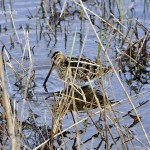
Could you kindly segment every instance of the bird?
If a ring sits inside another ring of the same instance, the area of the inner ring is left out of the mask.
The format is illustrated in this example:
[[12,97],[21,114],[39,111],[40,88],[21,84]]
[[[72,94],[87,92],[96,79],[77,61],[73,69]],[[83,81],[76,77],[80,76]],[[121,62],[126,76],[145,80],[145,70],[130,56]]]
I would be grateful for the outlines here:
[[52,64],[52,65],[47,75],[43,85],[45,86],[48,79],[54,67],[56,67],[58,74],[61,79],[64,79],[66,76],[68,67],[70,68],[70,72],[72,77],[76,76],[75,77],[75,79],[81,82],[85,82],[88,81],[87,75],[91,81],[93,79],[96,77],[99,77],[109,72],[111,68],[103,65],[99,65],[95,62],[85,57],[81,57],[80,59],[77,57],[67,57],[64,53],[60,51],[55,51],[57,52],[54,52],[51,58]]

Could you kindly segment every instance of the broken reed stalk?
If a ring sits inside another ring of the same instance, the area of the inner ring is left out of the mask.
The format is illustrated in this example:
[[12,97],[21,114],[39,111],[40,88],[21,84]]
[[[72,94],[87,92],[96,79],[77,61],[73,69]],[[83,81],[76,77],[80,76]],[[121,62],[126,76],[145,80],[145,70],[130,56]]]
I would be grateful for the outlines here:
[[26,39],[26,43],[28,51],[30,63],[28,74],[26,82],[26,85],[24,95],[24,99],[28,98],[27,97],[27,94],[30,83],[31,75],[32,77],[33,66],[31,54],[30,46],[28,32],[29,31],[25,32],[24,30],[24,32]]
[[60,18],[61,18],[63,13],[65,10],[67,0],[64,0],[62,9],[60,14]]
[[18,34],[16,28],[13,17],[12,13],[10,8],[9,7],[10,12],[11,22],[14,29],[14,31],[16,35],[18,42],[22,51],[23,51],[22,47],[22,43],[21,39],[20,39]]
[[0,76],[1,88],[1,92],[0,90],[1,94],[0,101],[5,113],[4,115],[6,118],[7,123],[8,127],[9,134],[11,141],[12,146],[12,150],[18,150],[20,149],[19,147],[19,143],[18,145],[15,132],[16,130],[15,121],[13,120],[15,120],[12,108],[11,107],[10,100],[9,100],[5,85],[4,78],[3,65],[2,56],[0,53]]

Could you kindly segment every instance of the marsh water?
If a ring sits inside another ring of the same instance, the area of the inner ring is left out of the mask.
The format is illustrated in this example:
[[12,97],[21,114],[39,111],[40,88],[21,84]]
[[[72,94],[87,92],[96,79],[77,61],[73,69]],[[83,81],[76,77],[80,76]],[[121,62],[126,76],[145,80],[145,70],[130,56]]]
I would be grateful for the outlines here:
[[[58,79],[58,74],[54,69],[47,83],[47,88],[48,92],[46,92],[43,86],[43,83],[51,65],[51,55],[57,50],[61,50],[65,55],[70,56],[74,39],[75,39],[75,45],[73,51],[73,56],[79,56],[83,45],[85,43],[84,48],[83,55],[91,60],[96,61],[99,47],[97,39],[94,32],[87,19],[86,16],[81,17],[80,7],[71,1],[67,1],[67,2],[65,11],[60,20],[59,18],[63,6],[63,2],[57,3],[55,18],[47,6],[52,5],[47,2],[46,8],[47,12],[43,12],[42,5],[40,0],[32,1],[34,0],[26,1],[25,0],[12,2],[5,0],[7,1],[0,1],[1,5],[0,10],[0,46],[6,62],[5,71],[5,77],[7,89],[11,100],[16,103],[19,120],[23,121],[29,119],[33,113],[38,116],[36,118],[36,123],[38,126],[42,126],[46,125],[51,127],[51,111],[53,103],[53,98],[49,94],[55,92],[62,90],[64,85],[62,81]],[[150,93],[150,88],[149,84],[150,80],[150,76],[149,57],[147,61],[146,73],[136,74],[132,74],[129,70],[126,62],[122,63],[125,64],[124,71],[119,72],[119,76],[126,90],[131,97],[135,106],[138,106],[144,102],[148,101],[146,104],[138,108],[137,111],[142,120],[145,129],[148,136],[150,137],[150,121],[149,117],[150,111],[150,105],[149,101]],[[134,26],[137,20],[150,31],[149,26],[150,28],[150,0],[143,1],[139,0],[132,1],[130,0],[125,0],[119,5],[124,19],[124,24],[125,28],[121,30],[124,34],[131,25]],[[110,15],[110,11],[113,12],[114,16],[119,17],[118,9],[116,3],[120,1],[110,1],[106,2],[101,0],[95,1],[88,0],[83,2],[87,8],[101,16],[107,20],[114,20],[113,23],[118,22]],[[26,39],[28,35],[29,39],[29,42],[31,50],[33,67],[34,69],[34,80],[36,84],[34,87],[29,90],[27,100],[24,99],[24,92],[17,83],[17,79],[13,70],[10,66],[10,62],[12,63],[15,70],[24,77],[26,77],[30,66],[30,58],[28,53]],[[89,121],[87,129],[82,122],[79,127],[78,125],[79,130],[84,132],[81,136],[83,144],[82,150],[83,149],[105,149],[103,145],[99,148],[100,138],[95,127],[91,125],[91,121]],[[104,82],[109,100],[119,101],[127,98],[115,74],[112,72],[106,75]],[[95,14],[89,14],[98,33],[101,37],[103,45],[106,46],[113,35],[112,29],[107,29],[107,25],[101,23],[98,18],[93,15]],[[110,57],[116,68],[119,67],[119,62],[120,52],[125,49],[126,43],[122,48],[119,34],[112,43],[108,51]],[[141,149],[141,144],[137,141],[139,140],[147,147],[149,147],[139,123],[132,127],[132,129],[138,140],[133,141],[136,149]],[[133,109],[130,104],[130,103],[125,100],[120,104],[115,106],[115,110],[122,113],[122,115]],[[70,111],[68,112],[63,122],[62,128],[64,129],[73,124],[73,122]],[[30,137],[30,140],[26,143],[27,147],[33,148],[40,143],[34,143],[34,139],[31,138],[32,133],[27,132],[26,135]],[[131,117],[127,116],[121,121],[122,125],[130,126],[133,121]],[[101,58],[105,65],[109,65],[108,61],[104,56],[103,50],[101,48]],[[86,118],[86,113],[82,111],[78,113],[78,119]],[[143,37],[145,33],[139,28],[137,28],[139,37]],[[67,144],[69,148],[73,148],[74,140],[69,140]],[[74,133],[74,129],[71,129],[68,139],[72,137],[71,133]],[[11,8],[12,12],[13,22],[9,12]],[[94,120],[99,120],[99,116],[95,115]],[[49,28],[47,19],[51,25],[52,30]],[[92,111],[97,112],[96,107]],[[104,124],[100,120],[99,125]],[[18,39],[19,37],[21,44],[20,46]],[[86,35],[87,35],[86,42],[84,40]],[[115,149],[112,144],[111,149]],[[147,52],[149,55],[149,46]],[[96,87],[96,81],[93,81]],[[117,135],[114,130],[114,135]],[[120,29],[119,24],[118,27]]]

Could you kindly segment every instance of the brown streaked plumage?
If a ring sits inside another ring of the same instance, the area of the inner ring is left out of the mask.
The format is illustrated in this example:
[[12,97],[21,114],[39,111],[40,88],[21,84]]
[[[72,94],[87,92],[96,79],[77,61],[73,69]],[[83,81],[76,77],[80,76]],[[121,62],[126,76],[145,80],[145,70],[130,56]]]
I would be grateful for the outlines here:
[[[45,80],[43,85],[46,85],[46,83],[52,71],[53,67],[56,67],[57,70],[60,78],[62,79],[65,78],[68,66],[69,67],[70,67],[72,77],[74,77],[77,68],[76,79],[76,80],[83,81],[87,81],[87,75],[91,80],[94,79],[96,76],[99,77],[107,73],[110,69],[109,67],[97,65],[97,64],[89,59],[81,57],[79,62],[78,59],[79,58],[74,57],[70,58],[65,56],[61,51],[55,51],[51,58],[52,63],[52,67],[51,67],[47,76]],[[78,69],[77,67],[78,65]]]

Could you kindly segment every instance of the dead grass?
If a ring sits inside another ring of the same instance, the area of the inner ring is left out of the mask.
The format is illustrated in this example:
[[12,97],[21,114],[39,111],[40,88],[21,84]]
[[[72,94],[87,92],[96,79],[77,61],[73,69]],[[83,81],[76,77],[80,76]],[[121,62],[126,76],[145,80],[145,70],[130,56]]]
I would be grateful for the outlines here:
[[[24,132],[26,128],[35,133],[40,142],[32,147],[34,150],[39,149],[49,149],[64,148],[69,149],[70,147],[69,141],[74,141],[72,147],[76,149],[81,149],[84,147],[87,149],[91,149],[88,142],[91,141],[91,148],[92,146],[92,139],[99,137],[99,144],[96,149],[106,148],[104,149],[136,149],[134,142],[138,142],[141,146],[141,148],[149,149],[150,142],[148,135],[142,122],[141,117],[138,112],[139,108],[145,105],[148,101],[135,105],[133,98],[146,93],[138,93],[133,96],[130,95],[120,77],[118,70],[124,71],[126,67],[130,68],[131,74],[136,72],[138,75],[137,79],[144,74],[139,74],[139,72],[147,67],[148,58],[149,54],[147,46],[150,38],[149,30],[137,21],[135,25],[131,24],[131,28],[125,27],[120,5],[122,4],[117,3],[120,16],[120,21],[115,15],[111,14],[113,18],[114,22],[108,21],[91,10],[84,4],[82,0],[76,1],[72,0],[72,2],[76,7],[79,6],[82,13],[80,16],[81,20],[86,18],[89,25],[86,31],[82,45],[78,61],[81,59],[90,29],[92,30],[98,42],[100,55],[103,54],[105,58],[98,57],[98,65],[102,66],[104,58],[106,60],[113,70],[113,74],[125,95],[125,99],[118,101],[119,97],[115,94],[113,88],[116,86],[112,85],[110,76],[108,77],[102,76],[101,79],[97,78],[98,84],[101,88],[101,95],[91,82],[88,76],[87,77],[89,87],[81,87],[77,84],[75,79],[71,75],[71,70],[69,66],[67,72],[64,82],[64,89],[57,93],[53,93],[53,106],[49,111],[51,114],[51,125],[43,127],[37,125],[35,115],[31,110],[32,117],[32,121],[30,120],[23,121],[24,107],[27,100],[29,99],[30,93],[34,93],[34,87],[36,86],[35,75],[35,71],[33,65],[32,54],[30,46],[30,41],[28,32],[24,30],[25,41],[25,46],[23,47],[15,26],[12,14],[10,14],[14,30],[22,52],[22,60],[17,60],[11,56],[11,60],[8,51],[4,45],[3,52],[0,56],[0,71],[1,93],[0,101],[4,112],[3,117],[6,121],[6,125],[3,130],[3,134],[6,134],[10,138],[12,149],[21,149],[21,147],[29,149],[30,141],[25,137]],[[4,70],[6,66],[10,67],[16,78],[16,84],[21,92],[22,96],[22,105],[21,112],[18,112],[17,105],[16,103],[11,104],[11,101],[5,85]],[[56,0],[50,6],[43,0],[41,4],[43,16],[44,18],[46,15],[46,23],[49,29],[47,34],[52,33],[54,39],[56,36],[57,27],[56,10]],[[107,38],[107,44],[102,44],[104,43],[90,17],[91,14],[102,23],[107,25],[106,33],[103,33],[105,38]],[[114,66],[115,64],[114,60],[110,57],[109,49],[111,49],[111,45],[119,36],[120,42],[120,47],[116,49],[120,56],[115,58],[115,60],[119,60],[118,67]],[[132,127],[136,125],[138,122],[139,124],[147,144],[143,144],[139,139],[132,131]],[[108,81],[111,88],[112,97],[114,98],[115,102],[110,101],[108,96],[107,87],[105,84],[106,79]],[[116,108],[121,106],[123,103],[127,103],[131,108],[126,112],[122,112]],[[82,140],[91,127],[96,133],[87,140],[88,141]],[[64,128],[65,121],[68,114],[71,114],[72,124]],[[50,24],[47,15],[47,10],[48,6],[52,13],[53,23]],[[66,7],[67,0],[65,0],[61,11],[60,16],[68,12]],[[29,58],[28,64],[28,68],[25,68],[24,63],[25,65],[24,58],[26,52]],[[133,122],[128,126],[124,121],[124,117],[129,117]],[[12,61],[17,63],[22,72],[23,73],[18,73]],[[141,38],[138,34],[137,27],[146,34]],[[18,120],[18,113],[20,113],[22,120]],[[70,133],[73,137],[66,138]],[[83,111],[85,115],[81,116]],[[120,29],[116,27],[120,25]],[[82,126],[84,130],[80,130]],[[75,75],[77,74],[77,70],[76,71]]]

